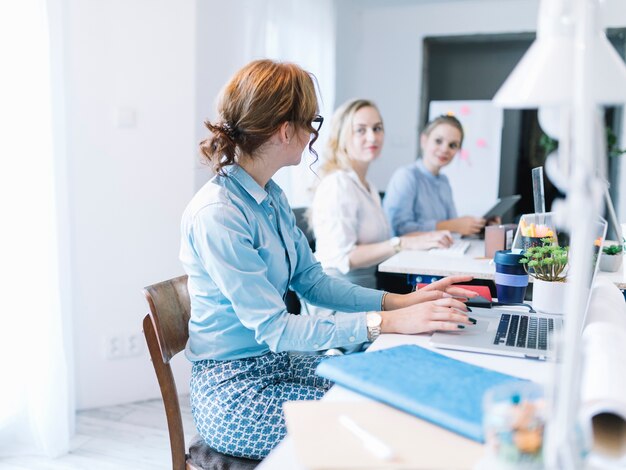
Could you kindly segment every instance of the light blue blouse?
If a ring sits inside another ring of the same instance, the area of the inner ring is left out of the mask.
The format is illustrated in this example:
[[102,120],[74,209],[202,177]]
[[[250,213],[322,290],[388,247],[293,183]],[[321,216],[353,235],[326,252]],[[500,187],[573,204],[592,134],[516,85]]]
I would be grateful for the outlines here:
[[[281,189],[271,179],[263,189],[242,167],[235,165],[226,169],[227,176],[217,175],[201,188],[188,205],[182,217],[180,258],[189,277],[188,284],[191,301],[191,314],[186,355],[192,361],[207,359],[230,360],[261,355],[269,352],[323,350],[368,341],[364,311],[380,310],[382,292],[361,287],[327,276],[313,256],[305,236],[295,224],[295,218]],[[312,304],[345,312],[323,317],[290,314],[285,308],[284,297],[289,286]]]
[[457,214],[452,195],[452,190],[448,179],[444,174],[434,175],[427,170],[420,159],[416,163],[399,168],[393,175],[387,187],[383,201],[383,206],[395,235],[399,236],[416,231],[435,231],[437,222],[456,218]]

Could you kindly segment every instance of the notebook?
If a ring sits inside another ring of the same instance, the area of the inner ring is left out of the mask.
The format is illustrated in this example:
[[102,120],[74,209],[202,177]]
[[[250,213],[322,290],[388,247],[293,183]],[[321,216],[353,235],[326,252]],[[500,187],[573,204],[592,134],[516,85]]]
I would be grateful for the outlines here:
[[482,402],[484,392],[496,385],[507,382],[524,380],[457,360],[414,345],[405,345],[377,351],[329,358],[319,364],[316,373],[340,385],[443,427],[458,434],[479,442],[484,442],[482,423]]
[[[528,312],[519,308],[494,308],[490,310],[479,308],[474,308],[471,315],[477,321],[475,325],[458,332],[435,332],[429,340],[432,345],[441,348],[545,360],[553,356],[555,352],[553,337],[563,328],[563,315],[554,315]],[[596,264],[589,262],[593,268],[586,311],[588,310],[591,289],[598,271],[600,256],[596,255],[594,260]],[[597,224],[598,239],[602,242],[606,234],[607,224],[604,219],[600,219]]]
[[[457,284],[454,286],[461,288],[469,290],[476,292],[478,296],[471,298],[466,302],[465,302],[467,306],[472,307],[479,307],[490,308],[493,302],[490,289],[487,285],[469,285]],[[429,285],[426,283],[419,283],[415,285],[417,290],[419,290]]]

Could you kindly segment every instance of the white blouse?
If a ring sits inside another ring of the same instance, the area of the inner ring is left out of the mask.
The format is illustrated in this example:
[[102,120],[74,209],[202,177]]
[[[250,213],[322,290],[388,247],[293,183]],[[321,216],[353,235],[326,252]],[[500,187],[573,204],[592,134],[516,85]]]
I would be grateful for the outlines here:
[[316,191],[312,206],[312,225],[316,240],[316,256],[325,270],[334,268],[344,275],[350,271],[349,256],[356,245],[375,243],[387,240],[391,237],[391,230],[382,207],[378,191],[368,179],[369,192],[353,170],[338,170],[323,178]]

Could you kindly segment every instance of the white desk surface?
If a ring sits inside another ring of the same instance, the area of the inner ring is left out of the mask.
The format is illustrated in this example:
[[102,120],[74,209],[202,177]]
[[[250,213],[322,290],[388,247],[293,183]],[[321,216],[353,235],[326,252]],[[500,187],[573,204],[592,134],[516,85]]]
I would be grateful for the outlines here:
[[[544,384],[549,384],[549,378],[553,375],[553,363],[525,359],[440,349],[430,346],[429,342],[430,334],[416,335],[385,334],[381,336],[370,346],[369,351],[387,348],[404,344],[416,344],[466,362],[535,381]],[[256,470],[283,470],[306,470],[297,460],[293,443],[288,435],[261,463]],[[322,400],[343,401],[355,401],[360,400],[372,401],[368,398],[336,385],[334,385]],[[432,450],[440,455],[446,454],[439,448]],[[447,448],[446,443],[442,443],[442,448]],[[470,469],[474,463],[468,463]]]
[[[495,267],[492,260],[484,257],[484,240],[470,240],[470,249],[462,256],[449,256],[432,254],[426,251],[412,250],[403,250],[380,264],[378,268],[380,272],[407,274],[420,274],[434,276],[470,275],[477,279],[493,280],[495,276]],[[619,271],[612,273],[600,271],[597,278],[606,278],[623,290],[626,289],[626,277],[623,264]],[[532,283],[532,277],[528,280]]]

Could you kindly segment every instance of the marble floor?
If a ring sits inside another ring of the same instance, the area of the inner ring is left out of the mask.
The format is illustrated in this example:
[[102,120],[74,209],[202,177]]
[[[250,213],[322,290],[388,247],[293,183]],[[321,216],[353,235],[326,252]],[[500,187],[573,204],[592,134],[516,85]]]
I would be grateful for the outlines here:
[[[97,470],[144,469],[148,470],[171,469],[171,461],[166,420],[162,401],[158,399],[123,405],[100,408],[78,412],[76,426],[76,434],[72,442],[70,454],[54,460],[31,457],[19,457],[7,459],[0,459],[0,470]],[[180,400],[187,443],[194,436],[195,430],[190,410],[188,396],[181,396]]]

